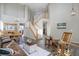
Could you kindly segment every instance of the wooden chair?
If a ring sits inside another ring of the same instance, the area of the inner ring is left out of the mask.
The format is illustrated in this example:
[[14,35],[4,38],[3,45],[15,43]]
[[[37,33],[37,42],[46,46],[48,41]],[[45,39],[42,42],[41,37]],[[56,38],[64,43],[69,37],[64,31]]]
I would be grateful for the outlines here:
[[45,36],[45,47],[49,47],[50,45],[50,37],[49,36]]
[[64,32],[60,41],[61,42],[67,44],[71,43],[70,42],[71,37],[72,33],[70,32]]
[[64,32],[61,39],[58,41],[57,41],[51,37],[47,36],[46,35],[45,46],[50,47],[51,47],[55,50],[53,51],[57,51],[55,52],[58,53],[58,50],[61,49],[61,53],[60,51],[61,54],[59,55],[64,55],[64,49],[68,46],[70,45],[70,41],[72,33],[70,32]]
[[52,45],[54,49],[57,48],[56,41],[50,36],[46,36],[45,45],[45,46],[49,48],[50,46],[52,49]]
[[69,47],[67,46],[70,46],[70,41],[72,33],[70,32],[64,32],[60,41],[59,42],[58,49],[61,49],[61,54],[59,55],[64,55],[64,49]]

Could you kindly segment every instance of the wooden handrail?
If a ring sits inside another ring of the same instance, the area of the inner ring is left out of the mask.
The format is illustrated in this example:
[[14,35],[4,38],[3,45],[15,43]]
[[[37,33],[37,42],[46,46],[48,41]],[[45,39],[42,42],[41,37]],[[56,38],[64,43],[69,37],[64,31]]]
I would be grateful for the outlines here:
[[31,28],[30,26],[29,28],[33,34],[36,39],[36,36],[32,29]]
[[34,23],[32,23],[33,26],[36,31],[36,39],[38,39],[38,32],[37,28],[36,28]]
[[40,17],[40,19],[34,22],[36,25],[41,19]]
[[37,39],[36,35],[32,29],[30,24],[29,28],[32,32],[35,38],[36,39]]

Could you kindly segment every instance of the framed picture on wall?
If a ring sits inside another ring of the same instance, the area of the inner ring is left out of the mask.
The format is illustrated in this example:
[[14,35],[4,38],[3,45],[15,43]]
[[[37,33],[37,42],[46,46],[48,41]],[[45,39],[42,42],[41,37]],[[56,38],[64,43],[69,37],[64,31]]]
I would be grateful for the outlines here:
[[57,29],[66,29],[67,24],[64,22],[62,23],[57,23]]

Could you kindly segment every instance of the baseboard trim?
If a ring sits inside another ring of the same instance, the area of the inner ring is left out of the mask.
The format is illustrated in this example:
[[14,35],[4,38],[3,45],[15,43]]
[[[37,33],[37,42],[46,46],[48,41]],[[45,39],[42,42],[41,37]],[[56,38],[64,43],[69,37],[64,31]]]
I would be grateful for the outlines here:
[[79,48],[79,43],[77,42],[71,42],[71,45]]
[[70,42],[73,44],[79,44],[79,42]]

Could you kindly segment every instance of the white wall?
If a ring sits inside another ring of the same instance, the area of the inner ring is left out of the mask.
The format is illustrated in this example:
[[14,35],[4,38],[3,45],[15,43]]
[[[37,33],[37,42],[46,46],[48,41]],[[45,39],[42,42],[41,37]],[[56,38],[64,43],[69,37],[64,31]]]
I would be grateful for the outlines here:
[[[56,4],[49,4],[49,22],[48,26],[49,30],[48,28],[48,34],[52,36],[57,39],[61,38],[62,33],[65,31],[67,31],[72,32],[73,36],[72,37],[72,41],[77,42],[79,42],[79,32],[78,34],[79,30],[79,27],[78,29],[79,23],[79,14],[74,16],[71,16],[71,14],[72,4],[64,3],[58,3]],[[57,23],[63,23],[61,22],[66,22],[67,24],[67,29],[57,29]],[[75,4],[74,6],[76,10],[79,11],[79,6],[78,8],[79,4]],[[49,27],[50,25],[50,29]],[[78,13],[79,12],[77,12],[77,13]]]
[[17,21],[24,22],[28,20],[28,14],[29,16],[28,11],[28,7],[24,5],[20,4],[12,3],[3,3],[5,4],[0,4],[0,7],[1,13],[0,13],[3,21]]

